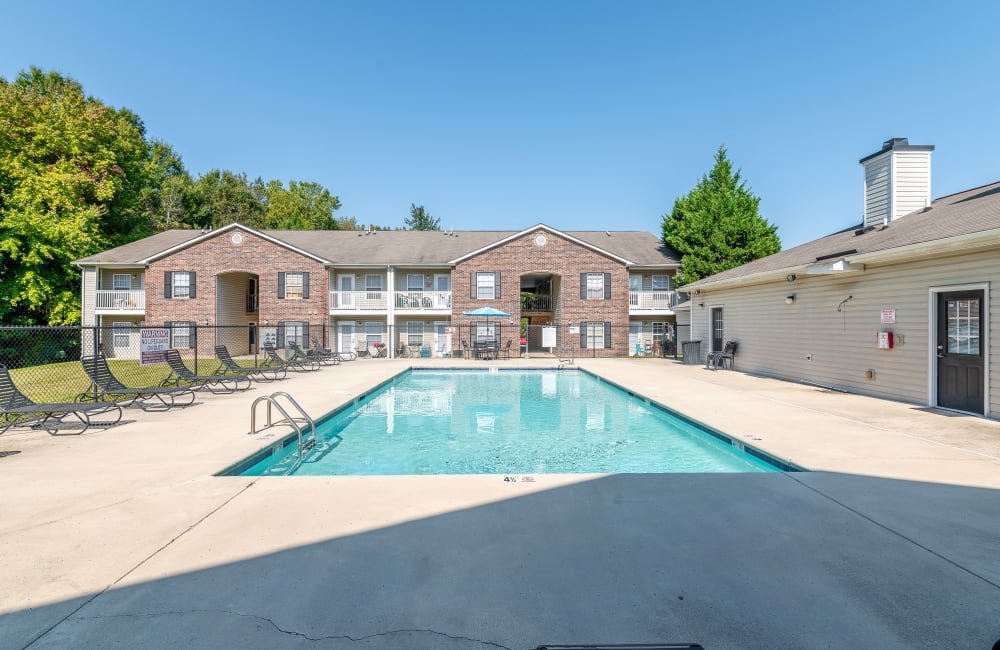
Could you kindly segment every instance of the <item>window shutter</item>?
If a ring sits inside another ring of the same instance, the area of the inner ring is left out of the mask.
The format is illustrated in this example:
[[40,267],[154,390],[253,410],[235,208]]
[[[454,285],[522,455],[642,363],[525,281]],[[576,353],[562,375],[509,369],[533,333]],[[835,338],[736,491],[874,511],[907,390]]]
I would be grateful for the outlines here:
[[278,272],[278,299],[285,299],[285,272]]
[[[277,330],[276,347],[280,349],[285,347],[285,331],[284,322],[278,322]],[[283,276],[283,273],[279,274],[279,275]]]
[[304,321],[302,328],[302,337],[301,346],[304,348],[308,348],[310,339],[309,334],[309,323]]
[[471,298],[474,299],[478,298],[477,291],[477,272],[471,272]]
[[309,299],[309,276],[310,276],[309,272],[303,272],[302,276],[303,280],[303,299]]
[[611,273],[604,273],[604,299],[608,301],[611,297]]
[[501,283],[502,285],[501,276],[501,272],[495,272],[494,297],[496,299],[501,299]]
[[172,296],[172,272],[164,272],[164,298],[170,299]]
[[604,349],[611,349],[611,322],[604,322]]
[[188,328],[190,339],[190,347],[196,349],[197,349],[198,332],[199,328],[196,321],[193,321],[188,324]]
[[190,284],[189,291],[189,297],[192,299],[196,298],[196,272],[192,271],[189,274],[189,280]]
[[581,300],[585,300],[587,297],[587,273],[580,273],[580,296]]
[[587,322],[581,322],[580,327],[580,349],[587,349]]

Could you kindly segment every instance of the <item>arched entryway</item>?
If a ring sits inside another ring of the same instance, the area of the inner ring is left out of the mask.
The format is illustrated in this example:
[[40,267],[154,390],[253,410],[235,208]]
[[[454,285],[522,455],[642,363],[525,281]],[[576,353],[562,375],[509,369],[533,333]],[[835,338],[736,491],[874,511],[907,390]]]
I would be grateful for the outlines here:
[[256,273],[239,271],[217,274],[216,279],[216,328],[215,345],[226,345],[232,354],[256,354],[259,344],[257,332],[259,309],[259,277]]
[[521,334],[521,352],[535,355],[558,354],[558,341],[553,346],[552,327],[556,327],[555,332],[558,336],[558,326],[561,320],[559,293],[561,276],[549,273],[539,272],[520,275],[520,312]]

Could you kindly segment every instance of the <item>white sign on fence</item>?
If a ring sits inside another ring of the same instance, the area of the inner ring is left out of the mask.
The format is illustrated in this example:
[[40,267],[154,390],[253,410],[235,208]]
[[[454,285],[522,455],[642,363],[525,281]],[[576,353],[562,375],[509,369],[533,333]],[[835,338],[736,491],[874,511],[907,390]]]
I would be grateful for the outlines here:
[[168,328],[142,328],[140,331],[140,365],[146,365],[165,362],[165,354],[170,345],[170,334]]
[[542,348],[553,348],[557,346],[557,328],[553,326],[546,326],[542,328]]

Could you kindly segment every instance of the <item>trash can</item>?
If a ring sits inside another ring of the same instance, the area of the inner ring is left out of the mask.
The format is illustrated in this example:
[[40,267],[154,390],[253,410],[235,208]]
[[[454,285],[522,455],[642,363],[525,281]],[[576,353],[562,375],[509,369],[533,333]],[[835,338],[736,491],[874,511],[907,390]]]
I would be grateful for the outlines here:
[[701,340],[692,340],[690,341],[684,341],[682,345],[683,365],[699,365],[704,362],[701,358]]

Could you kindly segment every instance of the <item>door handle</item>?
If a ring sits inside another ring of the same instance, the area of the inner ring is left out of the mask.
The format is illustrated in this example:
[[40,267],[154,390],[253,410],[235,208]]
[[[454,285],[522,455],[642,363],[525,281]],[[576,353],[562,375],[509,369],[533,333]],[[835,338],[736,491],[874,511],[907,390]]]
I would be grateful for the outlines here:
[[943,358],[947,356],[945,352],[945,347],[942,345],[938,345],[937,348],[937,357],[939,358]]

